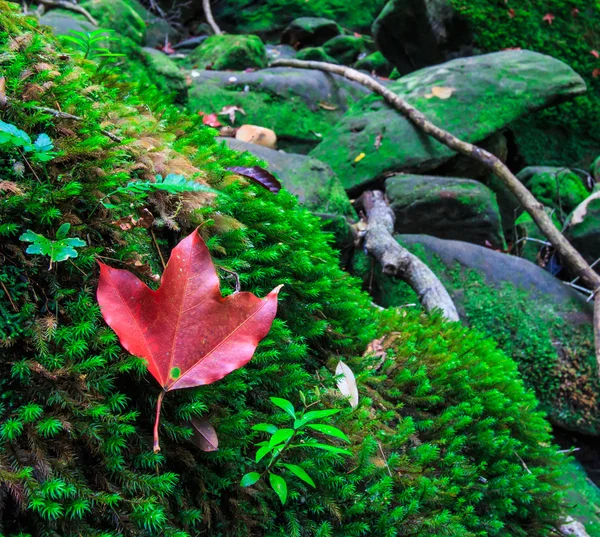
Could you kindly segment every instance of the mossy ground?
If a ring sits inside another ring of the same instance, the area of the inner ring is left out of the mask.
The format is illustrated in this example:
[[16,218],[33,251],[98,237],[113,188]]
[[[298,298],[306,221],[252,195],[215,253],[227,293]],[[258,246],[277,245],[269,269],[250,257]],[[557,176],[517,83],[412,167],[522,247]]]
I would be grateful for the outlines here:
[[[554,108],[535,115],[535,119],[526,119],[516,122],[513,127],[517,141],[527,164],[587,167],[600,151],[600,137],[596,126],[600,120],[600,80],[599,74],[600,61],[592,52],[600,50],[600,9],[594,0],[575,0],[568,2],[561,0],[526,0],[517,3],[491,2],[484,0],[451,0],[452,5],[471,23],[476,44],[484,53],[515,47],[532,50],[550,55],[564,61],[584,78],[588,86],[588,94]],[[551,23],[544,19],[547,13],[553,16]]]

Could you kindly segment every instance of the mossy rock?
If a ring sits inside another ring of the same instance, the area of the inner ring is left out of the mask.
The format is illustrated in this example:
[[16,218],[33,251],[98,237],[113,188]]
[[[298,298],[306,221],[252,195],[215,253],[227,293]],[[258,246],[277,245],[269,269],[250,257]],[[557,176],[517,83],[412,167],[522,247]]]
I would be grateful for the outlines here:
[[313,47],[318,47],[330,39],[341,34],[341,29],[336,22],[328,19],[315,17],[303,17],[293,20],[284,31],[281,38],[281,42],[292,46],[296,48]]
[[150,48],[143,48],[143,63],[156,75],[152,77],[156,80],[157,87],[164,88],[167,93],[174,96],[174,102],[181,104],[186,104],[188,100],[188,88],[183,70],[172,60],[165,54],[158,50]]
[[596,183],[600,183],[600,157],[597,157],[593,162],[591,167],[590,172]]
[[[190,98],[189,108],[193,111],[202,111],[206,113],[220,112],[224,106],[235,105],[246,111],[243,122],[272,129],[277,134],[279,147],[294,153],[306,153],[314,147],[342,116],[349,106],[366,94],[368,90],[337,75],[328,75],[319,71],[284,68],[271,68],[249,73],[191,70],[192,85],[189,90]],[[228,122],[227,116],[219,116],[222,123]]]
[[[529,214],[523,212],[517,219],[514,234],[516,242],[515,254],[544,268],[552,272],[553,267],[552,265],[555,261],[552,250],[548,246],[548,239],[541,231]],[[561,221],[558,217],[554,208],[544,207],[544,211],[558,230],[562,231],[563,225]]]
[[393,67],[383,55],[381,52],[377,51],[366,56],[355,63],[354,67],[359,70],[364,70],[385,77],[389,76],[393,68]]
[[296,59],[306,61],[316,61],[327,62],[337,64],[337,60],[328,55],[325,51],[323,47],[306,47],[297,52],[295,56]]
[[556,210],[561,221],[590,195],[581,177],[572,171],[566,168],[542,167],[527,167],[519,172],[517,178],[529,189],[536,199],[543,204]]
[[204,69],[209,66],[215,70],[243,70],[249,68],[263,68],[267,66],[267,58],[265,46],[260,37],[253,35],[232,35],[224,34],[211,36],[207,39],[187,57],[187,62],[192,66]]
[[577,462],[573,461],[569,462],[561,478],[566,490],[566,495],[569,503],[573,506],[571,510],[571,516],[580,523],[584,525],[585,529],[590,537],[600,537],[600,490],[586,474],[585,469]]
[[72,31],[88,33],[98,29],[82,15],[78,14],[62,9],[53,9],[40,17],[40,24],[50,26],[55,34],[56,35],[69,35]]
[[396,217],[396,229],[404,234],[420,233],[448,239],[460,240],[482,245],[488,243],[491,247],[504,249],[506,245],[504,238],[498,205],[494,194],[482,184],[468,179],[402,174],[390,177],[385,182],[385,192]]
[[[475,143],[484,140],[521,116],[552,104],[558,100],[573,97],[585,91],[584,80],[567,65],[550,57],[528,51],[503,51],[503,52],[454,60],[407,75],[387,86],[418,109],[435,124],[440,125],[461,139]],[[408,171],[418,173],[431,172],[456,154],[446,146],[425,135],[407,119],[393,109],[380,96],[369,96],[353,106],[312,152],[312,156],[329,164],[343,182],[345,188],[356,191],[392,172]],[[432,93],[434,87],[451,88],[449,97],[443,100]],[[359,162],[355,158],[362,153],[366,154]],[[381,135],[381,144],[373,143]]]
[[[523,259],[465,242],[445,240],[423,235],[398,235],[397,239],[427,264],[441,280],[451,295],[464,322],[497,342],[498,346],[518,363],[520,372],[526,384],[535,391],[543,409],[555,425],[589,435],[600,435],[600,381],[597,375],[592,326],[592,308],[581,295],[541,268]],[[385,308],[419,304],[418,298],[407,284],[382,274],[381,268],[369,260],[361,253],[357,252],[352,273],[363,278],[378,303]]]
[[346,65],[353,65],[361,53],[363,53],[366,49],[364,41],[362,37],[351,36],[347,35],[340,35],[329,40],[323,44],[323,48],[326,54],[334,58],[339,63]]
[[576,249],[586,258],[589,263],[595,262],[600,256],[600,190],[597,190],[578,206],[568,218],[565,233],[566,236]]
[[101,27],[111,29],[124,36],[130,39],[138,45],[144,45],[146,36],[146,25],[143,19],[133,6],[136,2],[133,0],[86,0],[79,5],[88,11],[98,22]]
[[[511,360],[474,331],[430,315],[381,313],[359,289],[357,281],[337,267],[337,257],[318,221],[286,191],[274,194],[233,176],[226,168],[257,164],[255,157],[234,152],[215,142],[213,129],[203,126],[200,118],[165,103],[156,89],[128,85],[125,73],[98,72],[98,65],[64,53],[49,34],[37,30],[37,21],[17,15],[18,7],[0,0],[0,52],[6,73],[32,72],[25,81],[14,75],[6,90],[11,106],[5,118],[34,137],[47,133],[58,153],[45,166],[32,157],[31,168],[20,166],[22,148],[2,142],[0,223],[2,267],[0,294],[0,455],[1,475],[0,530],[8,537],[29,535],[163,537],[209,534],[215,537],[308,536],[359,537],[389,530],[421,537],[445,533],[468,537],[489,536],[546,537],[560,522],[566,508],[558,482],[565,458],[552,443],[549,428]],[[236,290],[230,270],[239,276],[242,289],[263,296],[277,284],[283,284],[277,318],[248,365],[212,385],[169,392],[162,405],[161,452],[151,450],[156,397],[162,392],[142,361],[126,353],[103,321],[95,298],[98,259],[133,272],[152,288],[163,269],[162,261],[181,238],[198,228],[218,266],[224,295]],[[269,402],[270,396],[287,397],[297,409],[341,409],[330,422],[348,433],[351,456],[301,447],[284,454],[286,463],[298,464],[315,479],[315,489],[281,469],[290,487],[286,506],[262,480],[250,489],[238,485],[243,474],[267,467],[256,461],[256,444],[265,438],[251,426],[269,420],[284,428],[291,419]],[[19,235],[29,228],[53,241],[61,224],[70,223],[69,237],[84,241],[76,257],[55,263],[49,271],[46,256],[27,253]],[[160,175],[183,174],[187,180],[211,187],[212,192],[139,195]],[[340,358],[355,371],[361,395],[355,410],[339,395],[333,369]],[[219,451],[203,452],[193,442],[189,420],[202,415],[219,431]],[[35,106],[58,107],[83,119],[77,122],[36,111],[22,97],[29,84],[41,84],[53,81],[52,93],[42,94]],[[157,217],[151,229],[118,225],[146,209]],[[386,356],[362,356],[367,343],[385,335]],[[30,32],[19,51],[4,55],[14,38]],[[52,65],[52,70],[33,69],[42,61]]]

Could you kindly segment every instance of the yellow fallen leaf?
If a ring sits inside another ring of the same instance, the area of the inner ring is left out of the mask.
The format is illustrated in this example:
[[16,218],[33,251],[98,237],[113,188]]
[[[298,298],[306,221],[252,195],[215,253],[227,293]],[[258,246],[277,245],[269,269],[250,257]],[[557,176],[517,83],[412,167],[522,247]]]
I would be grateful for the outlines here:
[[425,95],[425,97],[429,99],[433,97],[436,97],[444,100],[450,98],[457,88],[450,87],[436,86],[431,87],[431,93]]
[[364,157],[365,159],[366,154],[363,152],[364,153],[360,153],[354,160],[355,163],[360,162]]

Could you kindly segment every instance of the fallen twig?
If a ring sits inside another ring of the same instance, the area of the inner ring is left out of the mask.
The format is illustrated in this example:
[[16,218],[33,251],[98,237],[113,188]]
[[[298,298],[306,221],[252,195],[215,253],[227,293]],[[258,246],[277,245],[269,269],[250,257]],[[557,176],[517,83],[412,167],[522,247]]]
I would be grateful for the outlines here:
[[393,237],[394,230],[395,216],[392,210],[387,203],[381,191],[366,191],[357,202],[362,205],[367,215],[368,225],[365,236],[365,248],[367,252],[377,259],[381,265],[383,273],[389,275],[401,278],[417,293],[422,304],[428,312],[439,308],[449,321],[459,321],[458,312],[449,294],[441,282],[426,264],[399,244]]
[[[492,171],[512,192],[559,254],[567,266],[585,282],[596,295],[600,290],[600,275],[594,271],[583,257],[554,225],[551,219],[545,212],[544,207],[514,175],[502,161],[490,152],[462,140],[434,124],[422,113],[393,92],[368,75],[347,67],[324,62],[283,59],[274,62],[271,67],[291,67],[317,70],[334,73],[359,83],[380,95],[397,110],[422,131],[458,153],[480,162]],[[600,295],[596,296],[594,312],[594,326],[597,367],[600,376]]]
[[49,7],[55,7],[64,9],[79,13],[85,16],[94,26],[98,27],[100,25],[96,20],[86,9],[79,5],[63,0],[39,0],[39,3]]
[[222,30],[218,26],[213,16],[210,4],[210,0],[203,0],[202,3],[204,12],[208,23],[215,34],[219,35],[223,34]]

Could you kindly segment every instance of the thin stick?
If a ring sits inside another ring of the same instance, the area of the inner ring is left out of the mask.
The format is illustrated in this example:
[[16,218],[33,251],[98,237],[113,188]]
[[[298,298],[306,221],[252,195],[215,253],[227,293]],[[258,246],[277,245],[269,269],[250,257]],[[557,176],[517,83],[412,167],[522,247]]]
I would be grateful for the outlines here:
[[163,268],[164,269],[166,269],[166,264],[163,256],[159,246],[155,235],[152,229],[149,229],[150,232],[155,246],[160,258]]
[[241,289],[240,279],[238,273],[232,270],[223,267],[219,265],[216,265],[218,269],[220,269],[230,274],[234,275],[235,279],[236,279],[235,292],[238,293]]
[[[600,275],[595,272],[583,257],[554,225],[550,217],[546,214],[544,207],[514,175],[504,163],[490,152],[460,139],[429,121],[425,115],[405,101],[399,96],[369,76],[348,67],[323,62],[291,60],[276,60],[271,67],[292,67],[304,69],[312,69],[334,73],[359,83],[381,96],[419,129],[456,152],[482,163],[508,187],[551,243],[572,272],[579,275],[595,294],[600,290]],[[596,358],[600,377],[600,307],[598,298],[595,307],[594,323]]]
[[154,438],[153,449],[154,453],[158,453],[160,451],[159,440],[159,431],[158,433],[159,427],[160,417],[162,402],[166,393],[166,390],[162,390],[159,395],[157,401],[156,412],[156,416],[154,428]]
[[378,441],[377,443],[385,465],[387,469],[390,476],[391,477],[392,477],[392,473],[387,462],[386,458],[384,453],[380,442]]
[[15,312],[17,312],[19,311],[12,298],[8,290],[5,285],[2,281],[0,281],[0,285],[1,285],[9,300]]
[[93,16],[83,7],[73,3],[61,0],[39,0],[41,5],[42,4],[45,6],[56,7],[76,12],[81,14],[85,16],[94,26],[98,27],[100,25]]
[[210,0],[203,0],[202,4],[206,19],[211,28],[216,35],[221,35],[223,33],[217,24],[213,16],[210,4]]

